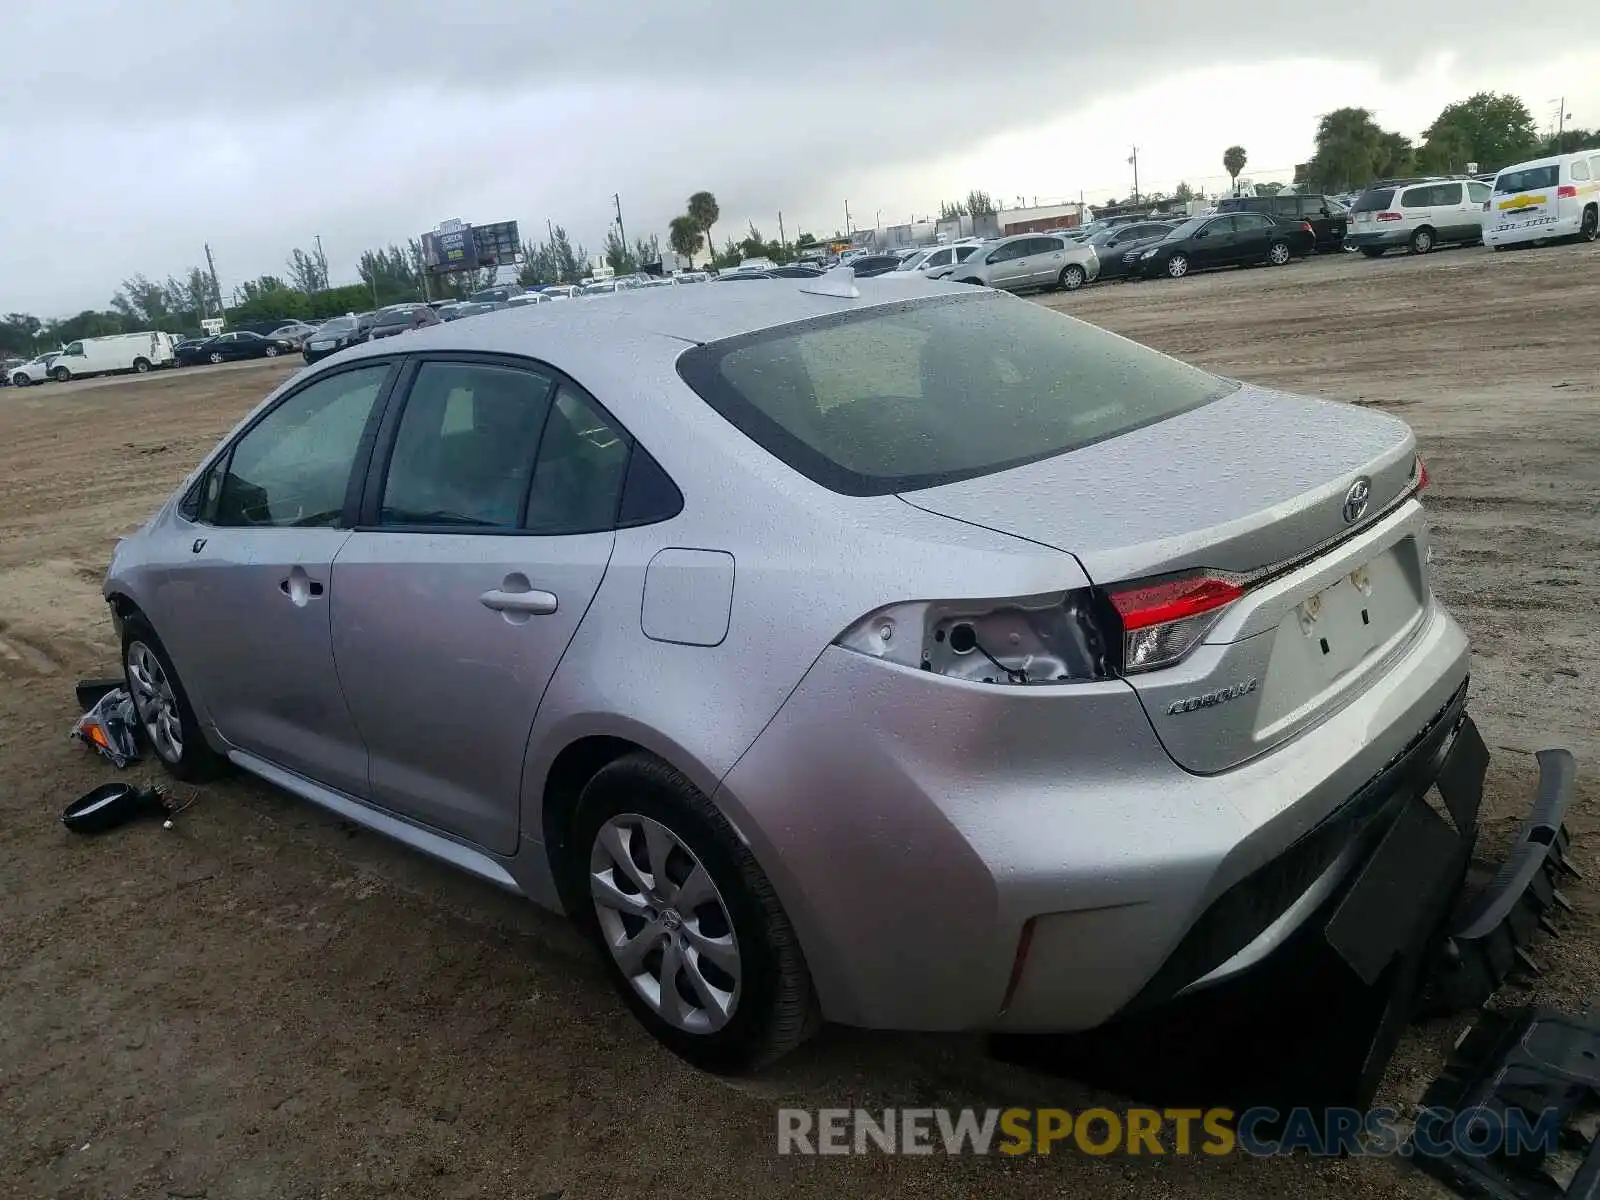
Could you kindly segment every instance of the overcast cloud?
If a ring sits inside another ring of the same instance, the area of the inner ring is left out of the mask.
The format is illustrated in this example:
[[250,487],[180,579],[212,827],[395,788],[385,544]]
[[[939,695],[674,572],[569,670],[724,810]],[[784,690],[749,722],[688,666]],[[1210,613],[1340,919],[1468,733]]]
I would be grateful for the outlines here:
[[662,233],[691,190],[712,189],[723,208],[718,241],[755,221],[765,233],[829,232],[844,225],[846,199],[856,226],[903,221],[978,186],[1003,199],[1124,195],[1132,188],[1127,147],[1139,144],[1144,190],[1218,179],[1222,149],[1237,141],[1250,151],[1249,176],[1282,178],[1309,155],[1316,115],[1347,103],[1375,108],[1383,125],[1415,137],[1444,103],[1481,89],[1516,91],[1543,124],[1563,91],[1575,124],[1600,125],[1600,43],[1575,0],[1523,6],[1459,0],[1445,12],[1387,3],[1333,4],[1315,15],[1253,0],[1218,6],[1145,0],[1078,12],[1080,6],[1022,0],[983,6],[967,0],[736,5],[700,0],[531,3],[514,0],[275,0],[271,5],[165,0],[24,0],[5,20],[8,65],[0,82],[0,135],[7,150],[0,248],[0,310],[56,315],[105,304],[124,276],[182,274],[211,244],[225,291],[262,273],[280,273],[290,249],[321,235],[336,283],[353,281],[361,250],[403,240],[447,218],[521,221],[525,236],[542,235],[547,218],[597,250],[619,191],[629,237]]

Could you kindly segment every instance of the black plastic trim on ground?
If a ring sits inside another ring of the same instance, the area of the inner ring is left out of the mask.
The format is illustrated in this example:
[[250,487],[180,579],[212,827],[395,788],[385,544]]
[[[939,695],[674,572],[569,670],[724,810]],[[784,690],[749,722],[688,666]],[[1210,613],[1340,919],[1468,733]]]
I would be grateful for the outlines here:
[[1539,969],[1529,952],[1539,933],[1556,934],[1552,910],[1571,908],[1558,886],[1563,876],[1578,877],[1567,858],[1570,836],[1562,822],[1575,788],[1576,760],[1567,750],[1544,750],[1537,753],[1540,775],[1534,806],[1522,824],[1511,849],[1488,884],[1459,910],[1440,946],[1420,1010],[1430,1015],[1469,1011],[1482,1006],[1514,973],[1537,974]]
[[[1600,1200],[1600,1139],[1591,1139],[1575,1127],[1573,1118],[1591,1111],[1600,1093],[1600,1023],[1587,1018],[1531,1006],[1508,1013],[1484,1013],[1424,1095],[1414,1132],[1403,1152],[1425,1172],[1470,1200]],[[1489,1132],[1497,1125],[1502,1138],[1485,1137],[1488,1153],[1474,1153],[1457,1143],[1464,1128],[1470,1138],[1474,1118]],[[1575,1151],[1582,1155],[1570,1182],[1563,1188],[1552,1171],[1551,1155]],[[1514,1145],[1507,1133],[1512,1129],[1540,1135]],[[1543,1114],[1553,1113],[1556,1124],[1541,1131],[1539,1123]]]

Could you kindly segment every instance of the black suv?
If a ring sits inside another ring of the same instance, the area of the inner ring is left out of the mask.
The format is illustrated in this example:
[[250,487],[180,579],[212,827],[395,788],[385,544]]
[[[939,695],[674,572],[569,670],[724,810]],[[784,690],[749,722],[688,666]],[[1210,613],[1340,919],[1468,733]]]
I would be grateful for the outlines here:
[[1250,211],[1264,213],[1283,223],[1293,224],[1303,221],[1311,225],[1315,236],[1316,248],[1320,250],[1341,250],[1348,231],[1349,217],[1347,210],[1335,200],[1323,195],[1231,196],[1219,200],[1216,207],[1219,212]]

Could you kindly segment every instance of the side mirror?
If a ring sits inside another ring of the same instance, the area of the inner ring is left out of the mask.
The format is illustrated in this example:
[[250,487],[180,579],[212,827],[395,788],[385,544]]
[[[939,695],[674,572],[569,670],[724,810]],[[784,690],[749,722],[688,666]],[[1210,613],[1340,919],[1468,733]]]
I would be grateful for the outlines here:
[[1209,236],[1209,230],[1205,229],[1201,229],[1193,235],[1195,239],[1205,238]]

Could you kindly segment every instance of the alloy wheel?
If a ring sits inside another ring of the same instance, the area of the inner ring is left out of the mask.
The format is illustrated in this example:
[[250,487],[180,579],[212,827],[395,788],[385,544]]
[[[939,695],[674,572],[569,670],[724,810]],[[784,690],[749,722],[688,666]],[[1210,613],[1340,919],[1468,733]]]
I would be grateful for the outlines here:
[[149,742],[163,760],[169,763],[178,763],[183,757],[184,748],[181,718],[173,689],[159,660],[152,650],[143,642],[135,641],[129,645],[126,658],[127,669],[134,705]]
[[223,360],[222,355],[218,352],[212,352],[209,356],[209,361],[214,364],[220,364]]
[[1280,242],[1272,245],[1269,251],[1269,259],[1273,265],[1284,265],[1289,261],[1290,253],[1288,245]]
[[728,907],[710,874],[692,850],[668,826],[640,814],[623,813],[608,819],[597,832],[590,853],[589,887],[603,941],[628,982],[651,1009],[674,1028],[697,1034],[713,1033],[725,1026],[735,1013],[741,993],[741,958]]
[[1600,211],[1591,208],[1585,210],[1581,221],[1580,235],[1583,240],[1591,242],[1595,241],[1600,234]]
[[1167,264],[1167,272],[1169,276],[1175,279],[1184,277],[1188,273],[1189,263],[1186,256],[1180,254],[1172,257]]
[[1086,276],[1084,269],[1076,265],[1070,265],[1063,269],[1059,280],[1060,286],[1066,290],[1077,290],[1083,286]]

